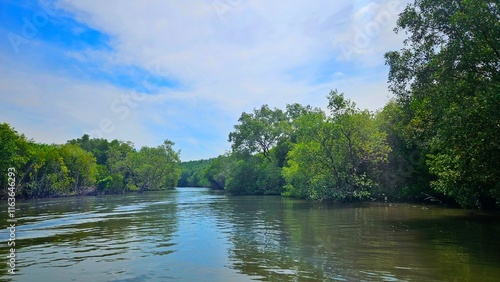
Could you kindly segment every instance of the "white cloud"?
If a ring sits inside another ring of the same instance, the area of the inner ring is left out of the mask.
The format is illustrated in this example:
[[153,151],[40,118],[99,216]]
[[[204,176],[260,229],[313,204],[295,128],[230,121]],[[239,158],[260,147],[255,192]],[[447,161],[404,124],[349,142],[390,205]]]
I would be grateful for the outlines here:
[[[0,78],[0,84],[6,96],[1,99],[12,105],[18,105],[33,117],[14,120],[0,114],[1,118],[18,125],[18,129],[42,142],[62,142],[82,135],[81,129],[96,129],[104,119],[109,119],[115,128],[108,137],[134,141],[137,145],[153,145],[161,143],[161,138],[177,138],[183,147],[183,155],[189,158],[215,156],[230,147],[225,141],[242,111],[250,111],[264,103],[282,108],[288,103],[298,102],[315,106],[325,106],[328,91],[337,88],[362,107],[373,109],[383,106],[387,96],[386,78],[379,75],[385,51],[399,48],[401,40],[391,32],[397,16],[392,13],[386,22],[382,21],[391,1],[370,2],[366,1],[337,2],[331,1],[265,1],[261,0],[169,1],[158,0],[142,1],[112,1],[66,0],[58,2],[59,7],[91,27],[110,36],[111,51],[90,49],[80,52],[69,50],[64,54],[82,62],[99,62],[104,70],[111,72],[115,66],[136,66],[157,75],[174,78],[184,86],[180,89],[162,89],[140,102],[123,121],[120,114],[109,109],[117,99],[130,92],[103,82],[87,82],[33,70],[19,69],[16,73],[1,68],[2,73],[9,74]],[[288,72],[299,67],[306,66],[314,68],[333,58],[343,58],[336,69],[326,76],[330,80],[313,83],[315,71],[307,72],[305,78],[292,79]],[[356,31],[365,29],[375,22],[381,28],[372,33],[366,46],[356,45]],[[34,129],[30,124],[35,119],[50,121],[48,125]],[[362,72],[354,73],[342,68],[350,63],[357,65]],[[345,56],[345,46],[354,46],[351,56]],[[214,135],[206,139],[196,135],[196,131]],[[56,127],[59,133],[52,133]]]
[[[136,117],[137,113],[131,111],[130,117],[122,121],[119,116],[111,111],[111,105],[123,95],[124,91],[108,85],[83,83],[75,80],[43,73],[37,74],[33,72],[7,70],[2,66],[0,70],[3,73],[10,73],[9,77],[1,76],[3,108],[0,115],[1,119],[10,123],[29,137],[35,137],[36,141],[48,143],[63,143],[72,138],[80,137],[86,131],[91,131],[99,127],[103,120],[111,120],[117,130],[111,136],[118,139],[129,140],[135,140],[139,143],[145,144],[149,138],[148,133],[141,130],[140,122]],[[20,109],[12,108],[12,105],[17,105]]]

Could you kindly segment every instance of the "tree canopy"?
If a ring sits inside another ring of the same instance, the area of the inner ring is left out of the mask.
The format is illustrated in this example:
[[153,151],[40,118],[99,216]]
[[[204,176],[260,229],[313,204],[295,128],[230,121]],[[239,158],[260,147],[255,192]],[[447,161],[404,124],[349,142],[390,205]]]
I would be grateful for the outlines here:
[[435,190],[455,199],[463,206],[472,207],[499,200],[500,178],[500,112],[497,107],[500,103],[500,14],[497,2],[480,0],[456,1],[441,1],[419,0],[405,9],[398,20],[396,32],[406,31],[409,35],[402,50],[386,53],[386,62],[390,66],[389,79],[390,88],[396,95],[396,100],[409,124],[403,129],[406,136],[424,156],[428,170],[435,178],[430,183]]
[[[131,191],[160,190],[175,187],[179,178],[179,152],[173,150],[174,143],[168,140],[161,145],[153,148],[144,147],[137,151],[130,142],[123,142],[116,140],[110,142],[104,139],[90,139],[88,135],[83,135],[81,138],[70,140],[65,144],[59,145],[40,144],[28,139],[23,135],[19,135],[11,126],[3,122],[0,126],[0,157],[0,170],[5,171],[11,167],[16,169],[16,194],[21,197],[30,198],[54,196],[109,193],[119,193]],[[6,174],[2,174],[0,184],[3,188],[7,185]]]

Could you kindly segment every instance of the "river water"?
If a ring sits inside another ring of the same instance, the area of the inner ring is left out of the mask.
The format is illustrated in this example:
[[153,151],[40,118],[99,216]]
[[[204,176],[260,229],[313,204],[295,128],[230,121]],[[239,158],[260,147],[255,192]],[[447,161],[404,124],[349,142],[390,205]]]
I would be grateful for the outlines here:
[[[172,191],[93,197],[77,197],[33,200],[17,202],[16,257],[16,275],[7,275],[7,263],[0,262],[1,281],[92,281],[352,281],[500,281],[500,217],[492,215],[472,214],[464,210],[416,205],[375,203],[319,205],[296,199],[268,196],[230,196],[223,193],[197,188],[178,188]],[[4,238],[3,255],[6,262],[8,230],[3,230],[0,235]],[[7,206],[0,206],[5,219]]]

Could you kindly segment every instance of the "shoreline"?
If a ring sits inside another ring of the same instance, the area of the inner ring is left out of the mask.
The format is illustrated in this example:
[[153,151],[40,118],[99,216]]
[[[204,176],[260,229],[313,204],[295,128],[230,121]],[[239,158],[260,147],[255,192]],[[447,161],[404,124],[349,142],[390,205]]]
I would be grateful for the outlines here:
[[347,200],[329,199],[318,202],[311,200],[293,197],[289,197],[281,195],[236,195],[222,189],[216,189],[209,187],[198,187],[187,186],[183,187],[173,187],[161,190],[133,191],[126,191],[111,193],[99,193],[96,189],[83,191],[85,193],[71,194],[59,194],[42,197],[32,197],[28,198],[24,197],[16,197],[16,201],[24,201],[44,199],[70,198],[81,197],[93,197],[132,194],[141,194],[151,192],[161,192],[187,188],[208,189],[211,191],[226,193],[232,196],[247,196],[270,197],[268,196],[301,200],[314,204],[330,206],[335,205],[370,204],[372,203],[390,205],[388,206],[405,205],[414,205],[445,208],[450,209],[456,209],[468,211],[470,215],[481,214],[500,215],[500,208],[494,209],[489,209],[485,208],[481,209],[468,209],[460,207],[458,204],[450,204],[434,202],[429,200],[425,201],[426,200],[388,200],[375,198],[363,200]]

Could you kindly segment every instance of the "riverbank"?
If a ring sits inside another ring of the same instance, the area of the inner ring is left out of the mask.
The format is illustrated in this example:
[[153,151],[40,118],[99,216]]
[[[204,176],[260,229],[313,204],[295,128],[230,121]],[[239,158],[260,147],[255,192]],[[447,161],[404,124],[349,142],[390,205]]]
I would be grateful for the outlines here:
[[135,194],[140,195],[145,193],[156,192],[169,191],[181,189],[205,189],[210,191],[217,192],[231,196],[254,197],[278,197],[288,199],[304,200],[318,206],[338,206],[354,204],[368,204],[372,203],[390,205],[419,205],[431,207],[438,207],[454,209],[462,209],[469,212],[470,214],[487,213],[494,215],[500,214],[500,208],[495,207],[483,209],[466,209],[454,202],[446,203],[433,198],[427,197],[420,200],[404,200],[382,197],[365,199],[361,200],[357,198],[353,198],[349,200],[327,199],[320,202],[316,201],[280,195],[235,195],[222,189],[214,189],[210,187],[176,187],[159,190],[150,190],[141,192],[137,190],[106,192],[100,191],[95,187],[79,187],[78,193],[68,194],[54,194],[45,196],[29,197],[23,197],[19,195],[15,198],[19,200],[42,199],[52,199],[78,197],[96,197],[112,195],[133,195]]

